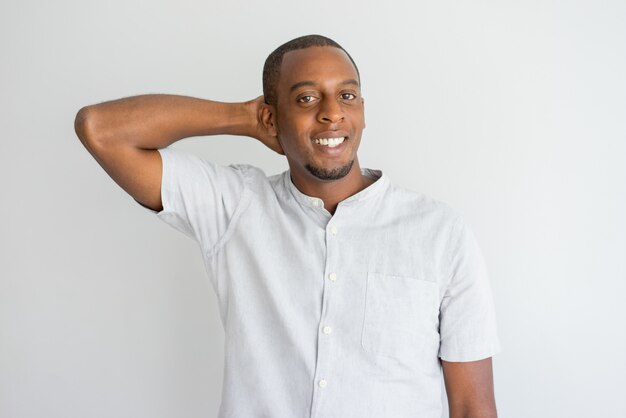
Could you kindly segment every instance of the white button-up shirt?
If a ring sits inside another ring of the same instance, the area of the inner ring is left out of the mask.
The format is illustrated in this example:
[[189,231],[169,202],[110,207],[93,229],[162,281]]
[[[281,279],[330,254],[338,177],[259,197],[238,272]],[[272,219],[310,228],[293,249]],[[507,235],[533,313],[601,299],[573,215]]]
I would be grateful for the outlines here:
[[321,199],[303,194],[292,182],[289,170],[269,177],[252,165],[221,166],[201,157],[170,148],[159,149],[163,161],[162,194],[163,211],[153,212],[162,220],[198,242],[202,252],[208,276],[216,293],[225,334],[225,367],[220,418],[292,418],[305,417],[340,418],[359,417],[419,418],[441,417],[441,359],[449,361],[470,361],[488,358],[499,350],[493,303],[484,263],[473,235],[454,210],[423,195],[394,186],[382,171],[363,168],[361,173],[377,180],[370,186],[339,203],[333,216],[325,209]]

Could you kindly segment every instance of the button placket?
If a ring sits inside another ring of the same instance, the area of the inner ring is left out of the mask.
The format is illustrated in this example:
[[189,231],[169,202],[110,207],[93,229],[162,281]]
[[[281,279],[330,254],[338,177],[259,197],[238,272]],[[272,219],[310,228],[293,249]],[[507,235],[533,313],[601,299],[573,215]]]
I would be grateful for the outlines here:
[[[332,382],[332,375],[328,373],[332,370],[332,365],[334,361],[333,354],[331,349],[334,343],[334,338],[335,330],[332,321],[334,309],[333,308],[336,285],[338,277],[337,273],[333,270],[338,259],[339,243],[338,238],[339,228],[333,219],[326,226],[326,249],[325,272],[325,283],[323,287],[322,313],[318,330],[320,337],[318,340],[318,351],[317,362],[314,380],[318,389],[314,394],[311,417],[316,416],[319,407],[320,397],[324,396],[323,393],[328,390],[329,381]],[[337,218],[337,212],[333,217]]]

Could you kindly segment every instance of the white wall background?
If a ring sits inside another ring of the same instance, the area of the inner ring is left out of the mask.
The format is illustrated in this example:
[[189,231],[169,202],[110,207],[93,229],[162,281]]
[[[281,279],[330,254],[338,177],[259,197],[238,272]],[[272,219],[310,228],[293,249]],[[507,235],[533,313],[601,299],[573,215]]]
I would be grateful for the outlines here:
[[[360,155],[362,166],[384,169],[393,181],[450,203],[466,215],[480,240],[489,266],[504,351],[494,359],[497,402],[501,418],[626,417],[626,302],[626,1],[412,1],[391,3],[354,1],[289,2],[109,0],[1,1],[0,16],[0,416],[4,418],[215,417],[221,393],[223,336],[214,293],[206,279],[197,245],[143,210],[110,179],[74,136],[73,118],[81,106],[134,94],[171,93],[228,101],[244,100],[260,95],[263,59],[279,44],[302,34],[321,33],[336,39],[354,56],[362,74],[367,120]],[[185,139],[174,145],[224,163],[243,162],[258,165],[271,175],[287,168],[285,160],[251,139],[231,137]]]

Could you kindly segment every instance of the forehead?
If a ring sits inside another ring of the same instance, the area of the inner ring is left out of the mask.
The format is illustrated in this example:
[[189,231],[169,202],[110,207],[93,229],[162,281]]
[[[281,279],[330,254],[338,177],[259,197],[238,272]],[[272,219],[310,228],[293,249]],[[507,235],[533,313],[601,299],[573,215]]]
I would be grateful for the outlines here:
[[278,89],[288,93],[288,89],[296,83],[304,81],[312,81],[319,84],[340,83],[348,79],[353,79],[358,80],[358,76],[357,71],[345,52],[339,48],[326,46],[322,47],[312,47],[288,52],[283,57],[278,85]]

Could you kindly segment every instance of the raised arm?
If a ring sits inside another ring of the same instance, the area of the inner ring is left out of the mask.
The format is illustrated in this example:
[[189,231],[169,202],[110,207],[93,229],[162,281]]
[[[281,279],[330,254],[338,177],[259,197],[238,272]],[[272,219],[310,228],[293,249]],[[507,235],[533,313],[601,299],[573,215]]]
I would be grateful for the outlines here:
[[196,136],[227,134],[249,136],[259,140],[274,151],[284,154],[276,138],[268,133],[260,122],[261,108],[263,104],[262,97],[243,103],[225,103],[184,96],[156,94],[125,98],[83,107],[75,117],[75,131],[81,142],[112,179],[139,203],[158,212],[163,209],[160,190],[162,171],[161,157],[157,149],[164,148],[181,139]]

